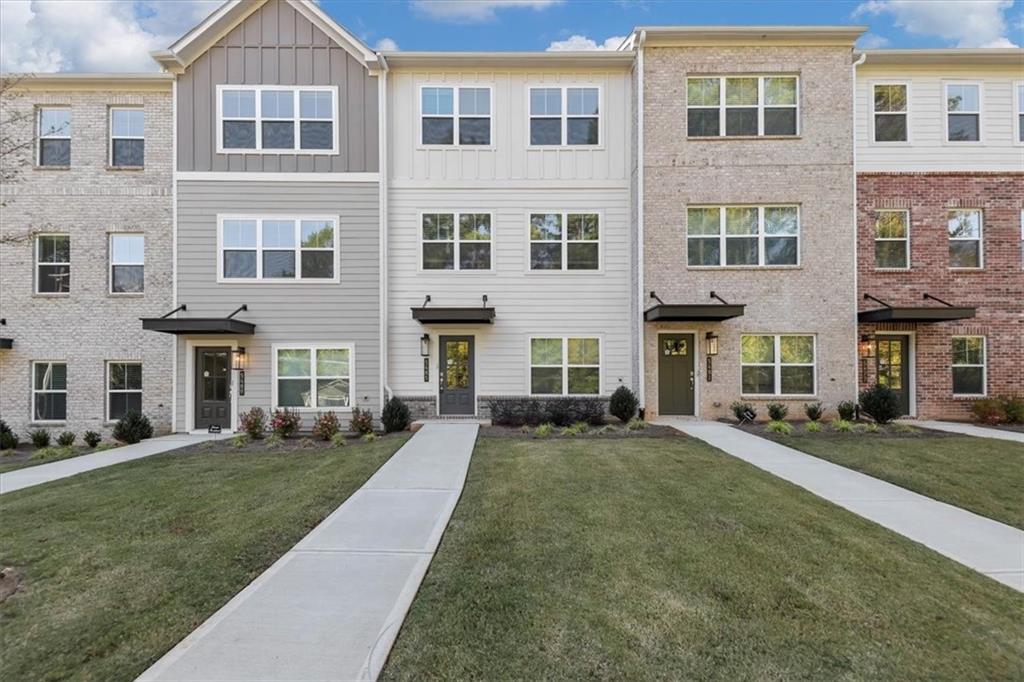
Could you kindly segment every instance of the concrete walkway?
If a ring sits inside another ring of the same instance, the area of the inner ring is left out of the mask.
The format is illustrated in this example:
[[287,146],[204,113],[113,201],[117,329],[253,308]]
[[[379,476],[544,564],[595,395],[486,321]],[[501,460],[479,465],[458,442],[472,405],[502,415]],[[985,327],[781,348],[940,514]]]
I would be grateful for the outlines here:
[[979,437],[1004,440],[1024,444],[1024,432],[1016,432],[964,423],[943,421],[909,420],[901,422],[913,426],[918,426],[924,428]]
[[173,434],[165,436],[149,439],[142,442],[44,464],[35,465],[0,474],[0,494],[7,493],[86,472],[158,454],[209,440],[228,437],[220,435],[206,435]]
[[373,680],[379,674],[461,494],[478,429],[476,424],[426,424],[375,475],[286,554],[137,679],[143,681],[310,680]]
[[1009,526],[801,452],[721,423],[660,418],[657,423],[666,424],[805,489],[836,504],[905,536],[973,569],[1020,591],[1024,591],[1024,531]]

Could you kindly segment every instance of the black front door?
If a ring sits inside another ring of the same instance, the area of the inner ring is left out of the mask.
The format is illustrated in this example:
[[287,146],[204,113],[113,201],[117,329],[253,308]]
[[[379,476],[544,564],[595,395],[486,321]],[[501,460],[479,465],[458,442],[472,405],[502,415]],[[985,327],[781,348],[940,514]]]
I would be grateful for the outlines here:
[[229,348],[197,348],[195,360],[196,373],[195,380],[195,429],[207,429],[215,424],[223,429],[229,429],[231,425],[230,362],[231,352]]
[[898,395],[900,400],[901,415],[910,415],[910,383],[912,379],[909,369],[908,337],[903,335],[884,336],[878,335],[876,339],[877,347],[877,383],[888,387]]
[[471,415],[475,413],[475,385],[473,373],[474,361],[474,338],[470,336],[440,336],[439,341],[439,414],[444,415]]
[[695,339],[693,334],[663,334],[658,336],[659,346],[658,391],[659,397],[659,413],[663,415],[695,415],[695,376],[694,371]]

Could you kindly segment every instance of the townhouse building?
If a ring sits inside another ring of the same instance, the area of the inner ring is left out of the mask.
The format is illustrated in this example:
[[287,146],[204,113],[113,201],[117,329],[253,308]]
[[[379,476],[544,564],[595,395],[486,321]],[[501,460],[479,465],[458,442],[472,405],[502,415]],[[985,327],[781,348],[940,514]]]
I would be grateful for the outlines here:
[[0,102],[4,149],[0,198],[0,417],[22,437],[32,428],[108,432],[113,422],[130,409],[147,413],[157,433],[171,430],[171,343],[141,330],[138,319],[168,310],[172,299],[172,83],[166,74],[44,74],[29,78],[7,77]]
[[899,393],[906,415],[968,419],[973,400],[989,395],[1020,395],[1024,390],[1020,360],[1024,346],[1024,57],[1020,49],[994,50],[867,50],[857,70],[858,292],[860,386],[881,382]]

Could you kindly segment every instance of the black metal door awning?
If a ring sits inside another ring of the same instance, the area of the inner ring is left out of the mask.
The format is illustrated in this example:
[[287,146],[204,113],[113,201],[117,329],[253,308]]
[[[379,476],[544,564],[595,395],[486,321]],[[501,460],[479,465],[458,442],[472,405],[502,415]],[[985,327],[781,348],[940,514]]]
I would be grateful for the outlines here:
[[882,308],[858,312],[858,321],[872,323],[887,322],[932,323],[974,318],[977,310],[973,307],[962,307],[953,305],[925,292],[922,298],[926,300],[934,300],[942,306],[923,306],[895,307],[869,294],[864,294],[864,299],[873,301],[882,305]]
[[411,308],[413,319],[425,324],[492,324],[496,314],[495,308],[487,306],[488,295],[482,295],[482,307],[440,307],[430,308],[426,306],[431,300],[431,296],[427,295],[422,306]]
[[187,310],[186,304],[182,305],[159,318],[141,318],[144,330],[148,330],[172,334],[210,334],[253,335],[255,330],[255,324],[235,319],[234,315],[247,309],[247,305],[244,304],[225,317],[221,318],[170,318],[174,313]]
[[721,303],[705,304],[665,304],[652,290],[649,297],[657,300],[658,304],[646,310],[644,314],[645,321],[693,321],[697,322],[720,321],[742,316],[745,309],[745,304],[730,304],[720,297],[716,295],[714,291],[710,292],[710,297],[719,301]]

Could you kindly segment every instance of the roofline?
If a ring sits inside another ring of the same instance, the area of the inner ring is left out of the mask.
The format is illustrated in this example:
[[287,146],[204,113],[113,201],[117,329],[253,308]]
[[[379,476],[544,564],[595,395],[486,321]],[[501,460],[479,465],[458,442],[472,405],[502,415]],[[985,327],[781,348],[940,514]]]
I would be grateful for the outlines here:
[[541,67],[626,68],[632,64],[634,55],[633,51],[617,50],[596,50],[592,51],[542,51],[520,52],[419,52],[393,51],[380,53],[391,68],[412,67],[510,67],[536,68]]
[[760,25],[755,26],[733,25],[706,26],[692,25],[672,26],[638,26],[633,29],[630,38],[646,32],[648,43],[680,43],[687,45],[791,43],[808,44],[851,44],[869,29],[865,25],[816,25],[812,26]]
[[72,87],[78,89],[97,89],[106,88],[126,89],[134,87],[165,89],[170,90],[174,78],[173,74],[156,72],[92,73],[57,72],[55,73],[2,73],[0,77],[7,79],[21,79],[12,87],[26,89],[47,89],[57,87]]
[[883,49],[859,50],[858,53],[867,55],[866,65],[891,64],[961,64],[976,65],[983,64],[1024,66],[1024,48],[941,48],[939,49]]

